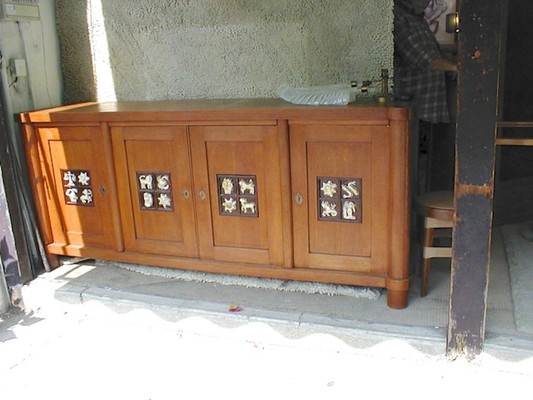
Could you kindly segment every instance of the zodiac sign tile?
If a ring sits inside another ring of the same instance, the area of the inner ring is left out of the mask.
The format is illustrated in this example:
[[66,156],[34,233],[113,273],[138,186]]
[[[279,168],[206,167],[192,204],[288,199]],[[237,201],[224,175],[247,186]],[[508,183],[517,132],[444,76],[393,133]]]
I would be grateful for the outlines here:
[[317,177],[318,219],[322,221],[328,221],[362,223],[362,178],[330,177]]
[[87,206],[94,206],[94,200],[91,179],[90,172],[87,170],[72,169],[64,170],[60,170],[62,180],[64,197],[66,205]]
[[137,171],[136,176],[139,198],[139,202],[141,210],[164,211],[173,211],[173,202],[171,182],[171,178],[170,173],[164,172],[151,172]]
[[258,217],[258,205],[256,176],[220,174],[217,177],[219,208],[220,215],[229,216],[235,216]]

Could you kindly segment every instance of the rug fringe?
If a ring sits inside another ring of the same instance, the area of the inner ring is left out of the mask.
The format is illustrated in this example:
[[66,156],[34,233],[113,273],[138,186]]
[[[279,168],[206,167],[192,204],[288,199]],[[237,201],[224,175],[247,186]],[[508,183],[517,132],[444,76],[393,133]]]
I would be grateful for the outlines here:
[[149,266],[100,260],[96,260],[96,264],[113,266],[140,273],[146,275],[157,276],[190,282],[209,283],[218,284],[228,286],[240,286],[248,288],[266,289],[311,294],[316,294],[332,296],[345,296],[375,300],[379,298],[381,294],[381,289],[377,288],[323,283],[266,278],[250,277],[236,275],[218,274]]

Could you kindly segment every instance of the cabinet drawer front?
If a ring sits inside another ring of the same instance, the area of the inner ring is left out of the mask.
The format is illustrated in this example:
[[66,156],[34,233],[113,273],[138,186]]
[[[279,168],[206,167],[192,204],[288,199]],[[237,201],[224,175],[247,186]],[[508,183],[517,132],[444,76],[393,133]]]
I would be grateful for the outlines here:
[[281,201],[278,131],[276,127],[238,126],[227,127],[191,127],[191,139],[198,214],[201,257],[226,261],[236,261],[265,264],[283,265]]
[[132,126],[122,127],[112,127],[113,148],[116,162],[117,182],[126,250],[166,255],[197,256],[196,231],[192,193],[191,175],[186,128],[171,126]]
[[357,126],[330,126],[326,125],[304,126],[291,126],[290,136],[291,144],[291,167],[293,190],[293,198],[301,196],[300,201],[293,201],[295,257],[295,266],[300,267],[380,273],[386,271],[389,256],[388,251],[389,238],[388,217],[390,166],[389,157],[390,151],[387,139],[388,127]]
[[[111,151],[103,139],[104,133],[100,126],[66,126],[64,127],[40,127],[36,129],[42,151],[42,162],[41,171],[50,184],[47,199],[53,239],[53,252],[61,254],[78,255],[79,248],[92,247],[108,248],[121,250],[116,202],[111,164],[106,148]],[[68,246],[77,248],[75,253],[69,252]]]

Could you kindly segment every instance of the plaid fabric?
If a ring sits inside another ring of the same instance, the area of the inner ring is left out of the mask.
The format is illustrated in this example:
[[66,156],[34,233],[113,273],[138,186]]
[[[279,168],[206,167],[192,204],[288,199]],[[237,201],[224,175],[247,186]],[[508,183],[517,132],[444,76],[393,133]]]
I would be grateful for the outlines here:
[[420,120],[436,123],[445,122],[450,122],[446,92],[445,71],[429,70],[429,65],[436,59],[442,56],[438,42],[422,15],[414,15],[409,0],[397,0],[395,7],[394,29],[395,45],[395,66],[394,89],[396,97],[402,100],[412,101],[415,113]]

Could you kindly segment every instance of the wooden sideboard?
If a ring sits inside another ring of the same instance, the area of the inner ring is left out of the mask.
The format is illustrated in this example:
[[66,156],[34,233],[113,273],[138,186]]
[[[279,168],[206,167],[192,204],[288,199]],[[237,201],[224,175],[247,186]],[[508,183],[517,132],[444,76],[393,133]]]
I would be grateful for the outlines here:
[[52,262],[57,254],[201,271],[387,288],[387,304],[393,308],[406,308],[409,288],[409,114],[406,108],[370,103],[354,103],[347,106],[298,106],[276,99],[238,99],[149,102],[86,103],[21,114],[31,181],[43,239]]

